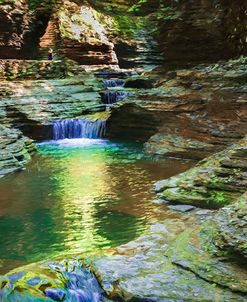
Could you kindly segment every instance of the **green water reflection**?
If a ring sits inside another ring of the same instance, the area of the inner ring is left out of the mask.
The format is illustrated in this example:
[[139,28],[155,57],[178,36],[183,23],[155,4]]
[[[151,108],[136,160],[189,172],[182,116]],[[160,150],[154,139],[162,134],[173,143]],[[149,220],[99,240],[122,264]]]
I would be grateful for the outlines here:
[[0,200],[1,204],[0,215],[0,271],[4,272],[11,268],[28,262],[35,261],[63,253],[89,253],[105,248],[113,247],[129,241],[146,231],[148,224],[156,215],[157,206],[151,203],[153,196],[151,188],[153,183],[161,178],[170,176],[187,168],[188,164],[175,161],[156,162],[144,156],[138,146],[122,144],[115,144],[105,141],[71,140],[58,144],[51,143],[39,145],[39,153],[25,171],[5,177],[0,183]]

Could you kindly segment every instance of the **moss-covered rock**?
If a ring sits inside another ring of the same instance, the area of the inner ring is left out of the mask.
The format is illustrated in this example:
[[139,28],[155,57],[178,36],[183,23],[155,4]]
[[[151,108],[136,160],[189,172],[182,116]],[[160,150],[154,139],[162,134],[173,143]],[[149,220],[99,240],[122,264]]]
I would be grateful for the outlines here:
[[23,136],[21,132],[16,129],[11,128],[6,126],[0,125],[0,178],[6,174],[12,172],[23,169],[26,163],[31,160],[31,153],[35,150],[35,146],[33,145],[32,140],[27,138]]
[[192,204],[202,207],[221,207],[236,201],[239,196],[246,190],[246,166],[245,161],[247,141],[246,138],[238,143],[200,162],[193,168],[181,174],[160,182],[155,185],[155,190],[159,193],[162,198],[171,202],[178,203]]
[[241,257],[247,257],[247,193],[244,193],[238,200],[235,204],[224,208],[219,211],[215,218],[215,227],[216,231],[214,235],[215,244],[220,250],[227,251],[230,253],[235,253],[238,257],[239,261],[241,261]]
[[89,301],[95,302],[106,301],[103,295],[103,292],[94,276],[89,271],[83,267],[81,262],[77,259],[73,259],[57,262],[46,262],[29,266],[15,270],[0,278],[1,289],[0,290],[0,297],[2,302],[8,302],[21,301],[26,302],[31,301],[35,302],[40,301],[62,301],[66,302],[73,301]]

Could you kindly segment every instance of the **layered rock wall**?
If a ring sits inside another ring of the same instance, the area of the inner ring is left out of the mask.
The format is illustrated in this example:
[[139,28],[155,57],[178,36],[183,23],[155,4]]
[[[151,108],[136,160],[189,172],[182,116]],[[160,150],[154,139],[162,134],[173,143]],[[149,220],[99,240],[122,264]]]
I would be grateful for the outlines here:
[[30,154],[35,150],[35,146],[32,144],[32,140],[24,136],[19,130],[11,128],[10,127],[1,125],[0,128],[0,178],[6,174],[12,172],[17,171],[23,168],[24,166],[31,158]]
[[40,3],[40,5],[32,9],[29,4],[30,4],[28,0],[12,1],[6,0],[0,4],[0,18],[1,22],[0,29],[0,58],[9,59],[25,59],[36,58],[38,53],[38,44],[40,36],[42,36],[50,16],[50,3],[48,0]]
[[64,78],[68,73],[68,69],[65,63],[61,61],[46,61],[28,60],[24,60],[8,59],[6,60],[0,60],[0,79],[14,80],[15,79],[24,79],[28,78],[33,79],[60,78]]
[[210,0],[203,0],[187,1],[183,0],[175,1],[171,1],[163,0],[160,13],[160,22],[159,20],[160,34],[159,39],[163,49],[167,62],[176,62],[185,63],[185,61],[210,61],[214,62],[220,59],[228,58],[242,54],[247,54],[246,32],[247,26],[247,6],[246,1],[241,0],[237,1],[222,0],[218,1]]

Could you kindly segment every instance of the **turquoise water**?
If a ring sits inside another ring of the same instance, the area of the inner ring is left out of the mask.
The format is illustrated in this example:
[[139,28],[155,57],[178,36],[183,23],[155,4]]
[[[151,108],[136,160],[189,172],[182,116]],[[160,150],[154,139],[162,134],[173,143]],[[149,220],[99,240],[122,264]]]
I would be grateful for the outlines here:
[[152,184],[156,181],[183,171],[189,167],[189,163],[173,160],[158,162],[143,154],[140,146],[121,143],[113,143],[105,140],[73,139],[64,141],[41,143],[38,147],[38,153],[24,171],[7,176],[0,181],[0,272],[3,273],[14,267],[58,255],[79,254],[97,252],[103,249],[114,247],[132,240],[146,231],[150,222],[157,218],[158,207],[165,207],[156,205],[151,202],[154,197],[152,190]]

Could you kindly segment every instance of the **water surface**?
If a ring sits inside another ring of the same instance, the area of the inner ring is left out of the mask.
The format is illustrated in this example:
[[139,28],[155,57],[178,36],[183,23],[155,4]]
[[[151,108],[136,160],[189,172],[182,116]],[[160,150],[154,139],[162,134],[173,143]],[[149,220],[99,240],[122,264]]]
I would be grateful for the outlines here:
[[152,190],[152,184],[156,181],[183,171],[192,164],[175,160],[156,161],[142,153],[140,146],[123,143],[113,143],[106,140],[71,139],[61,141],[42,143],[38,146],[38,153],[24,171],[7,176],[0,181],[0,273],[4,273],[13,268],[31,262],[62,254],[89,253],[116,246],[127,242],[144,233],[152,221],[157,218],[158,207],[162,207],[151,202],[154,197]]

